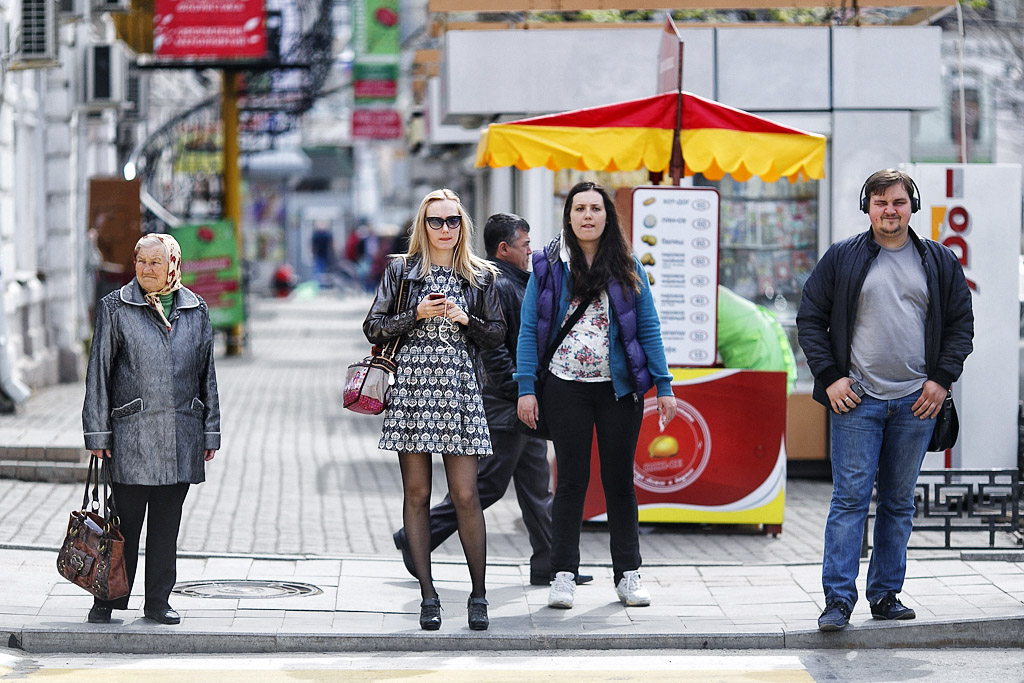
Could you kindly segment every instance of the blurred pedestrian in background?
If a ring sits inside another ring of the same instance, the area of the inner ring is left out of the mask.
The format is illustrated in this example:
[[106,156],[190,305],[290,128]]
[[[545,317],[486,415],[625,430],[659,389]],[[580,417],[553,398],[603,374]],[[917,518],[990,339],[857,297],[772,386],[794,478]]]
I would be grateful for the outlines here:
[[[561,234],[533,257],[533,271],[523,300],[515,379],[519,382],[518,417],[532,429],[542,410],[555,450],[558,477],[553,504],[551,570],[554,574],[547,604],[559,608],[572,608],[580,560],[579,545],[585,495],[589,484],[593,433],[596,426],[602,485],[606,499],[614,582],[620,602],[628,606],[649,606],[651,597],[641,581],[637,502],[633,482],[633,462],[642,419],[644,394],[656,384],[658,411],[663,425],[674,417],[677,409],[660,333],[660,325],[644,268],[632,253],[620,227],[614,204],[605,189],[589,181],[575,184],[565,201]],[[564,325],[580,305],[586,308],[551,354],[549,350]],[[543,378],[539,407],[535,383]],[[547,367],[538,367],[547,353],[551,359]]]
[[[385,415],[379,448],[398,451],[403,483],[403,522],[422,597],[420,627],[433,631],[441,626],[440,602],[431,577],[429,509],[433,453],[441,453],[472,583],[468,607],[469,627],[477,631],[488,627],[485,581],[486,561],[486,535],[484,518],[477,491],[477,457],[493,454],[481,393],[485,379],[479,351],[498,347],[507,331],[494,285],[495,267],[471,253],[472,223],[454,191],[443,189],[426,194],[416,215],[407,253],[393,259],[385,271],[362,329],[371,344],[384,344],[399,335],[403,339],[396,356],[398,372]],[[402,281],[408,290],[408,308],[395,312]]]
[[[135,279],[97,303],[94,336],[89,359],[83,414],[85,447],[111,467],[113,489],[125,541],[124,552],[130,586],[135,578],[143,519],[148,516],[146,547],[144,615],[161,624],[179,624],[180,618],[167,602],[176,580],[176,546],[183,504],[190,484],[205,481],[205,461],[211,460],[220,446],[220,412],[215,369],[213,336],[206,303],[199,296],[181,285],[181,253],[176,240],[167,234],[144,235],[135,246]],[[109,623],[112,609],[128,609],[128,596],[112,601],[95,600],[87,620],[92,623]]]

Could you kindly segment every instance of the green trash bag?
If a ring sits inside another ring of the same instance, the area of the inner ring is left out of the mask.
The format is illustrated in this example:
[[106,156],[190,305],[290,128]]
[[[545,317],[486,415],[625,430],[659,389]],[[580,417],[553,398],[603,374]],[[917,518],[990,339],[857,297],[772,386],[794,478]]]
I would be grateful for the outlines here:
[[718,286],[717,349],[725,367],[781,371],[787,372],[787,395],[793,390],[797,376],[795,359],[786,332],[771,311],[740,296],[723,286]]

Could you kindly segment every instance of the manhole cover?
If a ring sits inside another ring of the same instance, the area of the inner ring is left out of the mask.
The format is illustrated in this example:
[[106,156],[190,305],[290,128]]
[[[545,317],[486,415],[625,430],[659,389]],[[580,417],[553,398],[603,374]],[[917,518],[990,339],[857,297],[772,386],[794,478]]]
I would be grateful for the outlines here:
[[321,589],[313,585],[293,582],[257,580],[209,580],[207,581],[194,581],[177,583],[172,592],[191,597],[235,599],[273,598],[297,596],[310,596],[322,593]]

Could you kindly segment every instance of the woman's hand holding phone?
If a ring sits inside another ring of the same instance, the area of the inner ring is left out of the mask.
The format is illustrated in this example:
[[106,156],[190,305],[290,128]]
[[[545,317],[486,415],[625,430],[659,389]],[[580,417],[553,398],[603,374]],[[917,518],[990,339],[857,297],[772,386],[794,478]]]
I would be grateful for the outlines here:
[[437,317],[445,316],[447,304],[446,298],[444,294],[436,292],[432,292],[427,294],[420,302],[417,306],[417,319]]

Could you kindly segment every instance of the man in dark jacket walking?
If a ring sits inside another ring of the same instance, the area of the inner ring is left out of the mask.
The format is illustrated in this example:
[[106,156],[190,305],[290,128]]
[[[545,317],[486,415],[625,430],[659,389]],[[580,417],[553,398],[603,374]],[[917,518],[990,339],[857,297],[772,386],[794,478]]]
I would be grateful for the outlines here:
[[920,238],[909,226],[911,215],[920,208],[920,197],[913,179],[898,170],[886,169],[869,176],[861,191],[861,210],[869,215],[871,229],[831,246],[816,266],[804,288],[797,318],[799,341],[815,379],[814,398],[831,410],[831,456],[834,487],[825,533],[822,579],[826,606],[818,621],[820,631],[834,631],[846,627],[857,598],[856,585],[864,524],[877,477],[877,497],[873,547],[865,591],[874,619],[912,619],[917,615],[896,598],[904,583],[907,545],[912,530],[915,485],[939,409],[973,347],[973,318],[971,297],[961,266],[953,252],[937,242]]
[[[504,345],[481,354],[488,378],[482,393],[492,441],[493,457],[479,459],[478,486],[481,506],[485,509],[500,499],[513,481],[532,549],[531,560],[531,584],[547,586],[550,582],[551,512],[552,499],[546,441],[520,433],[517,429],[518,384],[511,379],[516,367],[516,353],[520,323],[520,308],[529,277],[528,269],[531,256],[529,223],[515,214],[501,213],[490,216],[484,227],[484,239],[487,256],[501,272],[495,283],[507,327]],[[430,510],[431,550],[435,549],[457,530],[457,517],[449,495]],[[404,528],[394,533],[395,546],[402,552],[405,565],[410,574],[415,576]],[[591,580],[592,576],[580,575],[576,582],[583,583]]]

